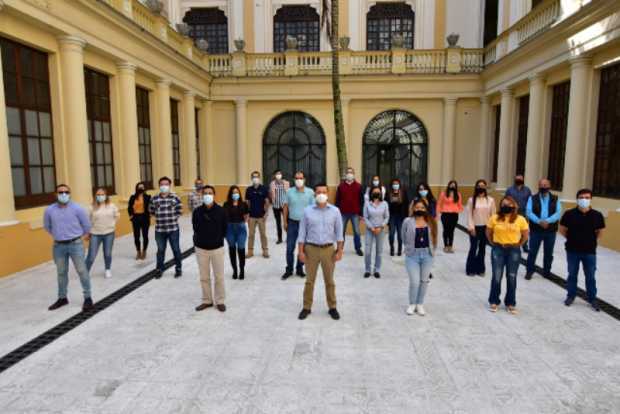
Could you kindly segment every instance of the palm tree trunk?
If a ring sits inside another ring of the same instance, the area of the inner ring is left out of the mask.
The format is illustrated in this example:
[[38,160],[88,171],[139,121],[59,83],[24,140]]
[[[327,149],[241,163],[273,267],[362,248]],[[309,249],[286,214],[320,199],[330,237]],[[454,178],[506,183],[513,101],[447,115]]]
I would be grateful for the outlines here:
[[342,178],[345,176],[348,166],[346,141],[341,99],[340,77],[339,66],[339,46],[338,42],[339,36],[339,0],[331,0],[331,28],[330,39],[332,51],[332,90],[334,106],[334,118],[337,150],[339,177]]

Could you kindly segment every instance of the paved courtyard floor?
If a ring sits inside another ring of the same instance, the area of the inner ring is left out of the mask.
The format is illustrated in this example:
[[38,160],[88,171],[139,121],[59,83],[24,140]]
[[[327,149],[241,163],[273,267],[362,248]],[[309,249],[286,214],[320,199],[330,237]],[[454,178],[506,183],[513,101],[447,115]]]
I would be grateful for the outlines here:
[[[519,315],[513,316],[503,310],[494,315],[486,309],[490,279],[463,275],[468,239],[457,230],[455,255],[438,253],[426,300],[427,317],[405,315],[408,282],[401,258],[385,255],[381,279],[362,279],[363,260],[353,254],[349,237],[344,260],[337,265],[336,278],[340,322],[329,319],[322,281],[317,282],[313,312],[306,321],[297,321],[304,281],[300,277],[279,280],[284,268],[284,244],[275,246],[273,223],[269,226],[271,259],[257,257],[248,260],[246,281],[232,281],[228,261],[226,267],[227,313],[211,309],[198,313],[193,309],[201,300],[195,256],[184,260],[184,276],[177,280],[170,269],[161,280],[152,280],[49,345],[0,374],[0,414],[19,413],[414,413],[620,413],[620,323],[604,313],[595,313],[579,298],[570,309],[563,306],[564,290],[539,276],[527,283],[520,268],[517,296]],[[50,262],[0,281],[0,357],[80,310],[81,300],[79,284],[74,274],[70,283],[70,305],[55,312],[46,311],[55,298],[55,272]],[[101,261],[97,262],[92,276],[95,301],[152,269],[152,258],[142,265],[134,262],[131,235],[116,240],[113,279],[103,279]],[[618,306],[620,290],[613,269],[620,264],[619,254],[604,250],[600,263],[600,297]],[[559,239],[554,271],[563,277],[564,257]],[[182,248],[192,245],[188,218],[183,218]]]

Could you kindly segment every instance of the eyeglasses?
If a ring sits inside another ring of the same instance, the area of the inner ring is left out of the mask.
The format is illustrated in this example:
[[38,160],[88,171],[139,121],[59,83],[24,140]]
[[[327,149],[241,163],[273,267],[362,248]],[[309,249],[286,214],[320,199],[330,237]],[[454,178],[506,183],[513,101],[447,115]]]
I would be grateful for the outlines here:
[[58,194],[70,194],[70,191],[58,191]]

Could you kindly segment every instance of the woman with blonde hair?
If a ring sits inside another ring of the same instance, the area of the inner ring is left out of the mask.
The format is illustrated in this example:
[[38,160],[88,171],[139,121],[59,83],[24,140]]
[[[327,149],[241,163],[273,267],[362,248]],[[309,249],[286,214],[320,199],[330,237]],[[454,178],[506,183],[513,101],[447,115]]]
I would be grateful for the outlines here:
[[416,313],[421,316],[425,315],[423,304],[430,277],[434,254],[437,244],[437,224],[430,212],[427,204],[423,199],[418,199],[412,203],[411,216],[404,220],[402,231],[402,236],[405,248],[405,253],[406,257],[405,264],[410,279],[409,292],[409,305],[406,311],[407,315],[412,315]]
[[116,224],[120,216],[119,209],[110,201],[105,188],[97,188],[93,203],[89,210],[90,219],[92,226],[90,233],[90,240],[86,265],[89,271],[98,253],[99,247],[103,243],[103,249],[105,268],[105,278],[111,278],[112,250],[115,233]]

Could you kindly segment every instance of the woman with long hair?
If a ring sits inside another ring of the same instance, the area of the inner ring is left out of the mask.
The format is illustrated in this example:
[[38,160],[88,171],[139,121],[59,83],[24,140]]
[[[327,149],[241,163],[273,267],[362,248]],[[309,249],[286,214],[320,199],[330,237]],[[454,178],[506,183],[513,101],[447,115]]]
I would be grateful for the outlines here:
[[[373,187],[370,196],[370,200],[365,203],[363,211],[363,215],[366,226],[365,249],[365,270],[364,277],[368,279],[371,275],[371,270],[375,278],[380,278],[380,271],[382,260],[382,254],[385,234],[384,229],[389,221],[389,205],[384,201],[379,187]],[[372,266],[372,259],[373,243],[375,248],[375,256],[374,269]]]
[[455,228],[458,222],[459,213],[463,211],[462,198],[458,190],[458,184],[455,180],[451,180],[446,187],[445,191],[441,192],[438,204],[437,205],[437,213],[441,215],[441,221],[443,229],[444,252],[449,253],[454,253],[453,246]]
[[410,207],[410,215],[413,209],[413,205],[416,200],[420,199],[426,203],[429,212],[433,218],[436,218],[436,208],[437,202],[429,185],[425,182],[420,182],[417,186],[413,197],[413,201]]
[[506,195],[500,202],[500,210],[490,218],[486,228],[486,236],[492,246],[492,277],[489,296],[490,311],[496,312],[500,303],[501,283],[505,268],[507,287],[504,303],[508,311],[512,314],[516,314],[516,295],[517,273],[521,256],[521,248],[528,238],[529,232],[528,224],[525,218],[518,214],[518,205],[515,199]]
[[103,244],[103,249],[105,269],[105,278],[111,278],[112,250],[115,234],[115,228],[120,215],[118,208],[110,201],[107,192],[104,188],[98,188],[95,193],[94,199],[92,205],[89,210],[92,227],[90,234],[90,239],[86,265],[89,271],[97,255],[100,245]]
[[133,229],[134,243],[137,251],[136,260],[144,260],[146,257],[146,253],[149,242],[150,215],[149,208],[151,200],[151,196],[146,193],[146,184],[143,182],[138,182],[135,187],[135,192],[130,197],[128,203],[128,212]]
[[[247,223],[249,212],[248,205],[243,199],[239,187],[233,184],[229,189],[226,201],[223,206],[226,212],[228,220],[226,238],[229,248],[229,256],[233,270],[233,274],[232,278],[243,280],[245,276],[244,272],[246,255],[245,252],[245,246],[247,239]],[[237,255],[238,261],[239,266],[237,266]]]
[[371,195],[371,191],[375,188],[380,188],[381,192],[381,195],[382,199],[385,199],[386,191],[386,189],[379,175],[374,175],[371,179],[369,185],[366,187],[364,195],[364,201],[367,202],[371,201],[370,197]]
[[407,192],[402,186],[401,182],[398,178],[394,178],[391,182],[390,188],[388,189],[387,200],[389,207],[389,234],[390,256],[394,256],[394,246],[395,236],[397,236],[398,242],[398,248],[397,253],[400,257],[402,253],[402,226],[403,222],[408,215],[408,208],[409,204]]
[[405,264],[409,277],[410,282],[409,289],[409,305],[406,311],[407,315],[412,315],[416,313],[421,316],[425,316],[424,299],[429,282],[434,253],[437,245],[437,225],[433,216],[431,215],[427,205],[421,198],[413,202],[411,212],[411,216],[404,220],[402,231],[406,257]]
[[483,277],[486,271],[485,262],[485,257],[487,240],[486,235],[486,226],[491,216],[495,214],[496,208],[494,199],[487,194],[487,183],[484,179],[480,179],[475,183],[474,195],[467,201],[467,214],[468,220],[467,224],[470,237],[470,247],[466,264],[466,273],[469,277],[477,275]]

